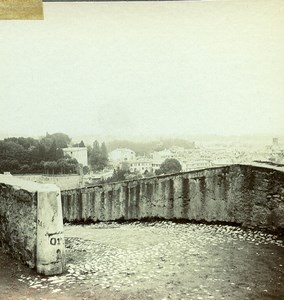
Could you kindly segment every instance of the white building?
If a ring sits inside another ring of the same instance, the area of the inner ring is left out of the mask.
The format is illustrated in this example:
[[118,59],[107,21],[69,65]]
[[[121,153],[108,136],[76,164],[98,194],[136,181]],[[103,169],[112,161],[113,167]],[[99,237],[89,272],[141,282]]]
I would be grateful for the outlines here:
[[74,147],[70,148],[63,148],[64,155],[68,155],[77,160],[79,164],[82,164],[83,166],[87,166],[88,164],[87,148],[85,147]]
[[212,161],[212,166],[216,167],[220,166],[224,166],[233,164],[232,160],[228,158],[229,159],[223,158],[225,159],[217,159]]
[[136,156],[135,152],[132,150],[125,148],[119,148],[112,151],[108,154],[109,156],[110,161],[114,162],[115,163],[123,162],[127,162],[135,160]]
[[152,163],[152,171],[154,172],[159,169],[160,169],[161,165],[163,161],[153,160]]
[[130,172],[138,172],[142,174],[146,171],[151,172],[153,171],[152,162],[149,160],[138,160],[130,162],[130,166],[129,168]]
[[175,153],[168,149],[164,149],[164,150],[156,152],[153,152],[152,155],[153,160],[158,161],[164,161],[166,159],[172,158],[176,158],[176,157]]
[[142,174],[146,171],[150,172],[154,172],[161,167],[161,162],[154,161],[152,160],[139,159],[134,161],[129,162],[129,168],[130,172],[138,172]]
[[182,170],[184,171],[188,171],[202,169],[211,167],[211,162],[209,160],[201,159],[194,159],[196,160],[182,161],[180,162],[182,166]]

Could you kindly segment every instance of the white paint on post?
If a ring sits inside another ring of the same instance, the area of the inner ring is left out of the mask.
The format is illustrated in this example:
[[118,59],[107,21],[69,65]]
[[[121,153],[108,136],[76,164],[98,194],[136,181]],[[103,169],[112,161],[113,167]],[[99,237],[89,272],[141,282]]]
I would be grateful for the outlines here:
[[64,272],[66,267],[65,254],[64,231],[63,227],[62,210],[60,190],[56,185],[49,185],[45,184],[38,190],[37,209],[37,240],[36,255],[37,259],[36,264],[37,272],[41,274],[48,275],[62,274]]

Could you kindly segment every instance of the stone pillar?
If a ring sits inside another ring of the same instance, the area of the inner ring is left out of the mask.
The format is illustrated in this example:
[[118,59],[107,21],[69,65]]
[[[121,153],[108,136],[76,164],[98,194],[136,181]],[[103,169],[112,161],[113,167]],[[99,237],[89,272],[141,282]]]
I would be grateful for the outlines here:
[[45,184],[40,187],[37,191],[38,194],[37,199],[37,231],[36,254],[36,268],[38,273],[46,275],[51,275],[60,274],[64,272],[66,268],[64,235],[63,226],[62,210],[60,190],[56,185],[50,184],[51,185]]

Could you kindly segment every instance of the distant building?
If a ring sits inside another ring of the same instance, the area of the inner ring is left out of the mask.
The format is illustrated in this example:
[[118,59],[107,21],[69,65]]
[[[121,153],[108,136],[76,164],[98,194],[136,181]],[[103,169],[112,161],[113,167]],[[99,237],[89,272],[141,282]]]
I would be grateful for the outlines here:
[[188,171],[202,169],[211,167],[211,163],[210,160],[202,159],[194,159],[196,160],[184,161],[181,162],[183,172],[184,171]]
[[279,142],[278,138],[273,138],[273,139],[272,143],[273,141],[271,148],[271,152],[274,154],[280,154],[282,151],[280,144],[279,146]]
[[223,159],[217,159],[212,161],[212,166],[216,167],[220,166],[224,166],[233,164],[233,163],[231,159],[227,159],[225,158]]
[[266,147],[267,155],[267,159],[274,162],[279,163],[284,163],[284,151],[283,146],[279,144],[279,142],[278,138],[273,138],[272,143],[273,144]]
[[278,138],[273,138],[273,146],[274,146],[278,147],[279,145]]
[[161,167],[161,162],[155,161],[151,160],[153,159],[148,159],[144,157],[140,157],[135,160],[130,162],[129,163],[129,168],[130,172],[137,172],[142,174],[146,171],[150,172],[154,172]]
[[164,161],[166,159],[172,158],[176,158],[176,156],[174,152],[168,149],[164,149],[164,150],[156,152],[153,152],[152,155],[153,160],[158,161],[156,160],[160,161]]
[[162,162],[163,161],[153,160],[152,163],[152,172],[154,172],[159,169],[160,169]]
[[152,162],[148,160],[144,160],[140,159],[142,160],[138,160],[130,162],[130,172],[138,172],[143,174],[145,171],[152,172],[153,170],[152,166]]
[[127,162],[135,160],[136,156],[135,152],[132,150],[125,148],[119,148],[112,151],[108,154],[110,161],[114,162],[115,163],[123,162]]
[[87,148],[85,147],[74,147],[70,148],[63,148],[64,155],[68,155],[77,160],[79,164],[82,164],[83,166],[87,166],[88,164]]

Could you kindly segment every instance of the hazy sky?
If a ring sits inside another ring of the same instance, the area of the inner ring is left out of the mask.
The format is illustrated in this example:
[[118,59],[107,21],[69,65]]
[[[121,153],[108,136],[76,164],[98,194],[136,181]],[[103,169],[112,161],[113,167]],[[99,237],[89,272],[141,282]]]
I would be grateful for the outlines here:
[[45,21],[0,21],[0,133],[31,135],[42,135],[46,133],[64,132],[72,136],[83,134],[113,135],[118,137],[148,135],[226,134],[283,133],[284,129],[284,1],[246,1],[161,2],[77,3],[44,3]]

